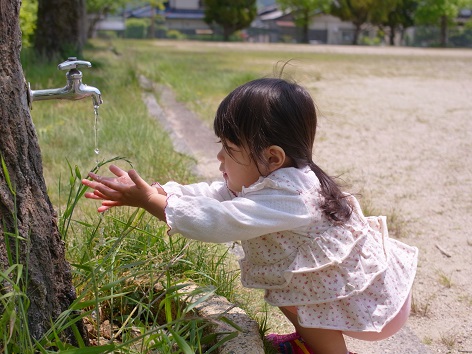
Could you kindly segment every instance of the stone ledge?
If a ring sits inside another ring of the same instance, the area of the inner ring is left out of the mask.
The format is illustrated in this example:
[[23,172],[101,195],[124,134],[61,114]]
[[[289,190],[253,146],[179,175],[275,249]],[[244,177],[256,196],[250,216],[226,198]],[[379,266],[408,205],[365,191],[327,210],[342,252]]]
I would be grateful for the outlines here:
[[[226,298],[214,294],[210,299],[198,305],[194,308],[198,316],[211,321],[222,316],[227,318],[238,326],[241,330],[236,337],[228,341],[218,348],[217,353],[220,354],[264,354],[264,347],[263,342],[259,334],[259,327],[257,322],[249,317],[242,309],[229,302]],[[235,331],[235,328],[221,321],[212,321],[214,324],[211,331],[213,333]],[[183,288],[181,291],[190,292],[198,287],[194,285]],[[192,300],[197,300],[199,296],[194,296]]]

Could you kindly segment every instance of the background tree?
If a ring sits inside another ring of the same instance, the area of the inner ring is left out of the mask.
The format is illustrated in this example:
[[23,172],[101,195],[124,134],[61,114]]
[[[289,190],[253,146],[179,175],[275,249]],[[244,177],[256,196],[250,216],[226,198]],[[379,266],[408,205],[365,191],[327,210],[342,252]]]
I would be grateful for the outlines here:
[[395,45],[395,36],[398,31],[400,31],[401,40],[403,40],[405,30],[410,27],[414,26],[415,13],[417,9],[418,5],[418,0],[401,0],[395,7],[395,8],[387,14],[387,19],[381,24],[389,28],[389,45]]
[[162,10],[164,9],[163,0],[150,0],[148,2],[151,7],[150,28],[149,26],[148,37],[151,38],[155,38],[156,26],[156,22],[158,18],[158,15],[157,10]]
[[38,54],[52,60],[63,60],[70,56],[82,57],[82,49],[86,39],[86,31],[85,0],[38,0],[38,9],[34,48]]
[[114,13],[121,8],[122,8],[129,2],[126,0],[86,0],[86,10],[88,18],[87,38],[92,38],[93,34],[95,31],[96,26],[99,21],[108,15]]
[[21,4],[20,15],[19,20],[20,18],[20,25],[22,36],[22,42],[24,47],[29,47],[32,43],[32,38],[36,28],[37,13],[38,1],[36,0],[23,0]]
[[388,14],[395,6],[399,0],[334,0],[331,9],[331,14],[339,18],[344,21],[348,21],[354,23],[355,29],[352,44],[358,44],[359,39],[362,27],[365,23],[373,23],[378,24],[385,20]]
[[256,0],[204,0],[205,14],[204,21],[210,26],[215,23],[222,27],[224,40],[228,42],[230,35],[237,31],[248,27],[256,17],[257,11]]
[[302,29],[302,43],[309,43],[309,26],[312,20],[314,15],[318,13],[325,12],[329,12],[330,6],[333,0],[277,0],[277,2],[280,6],[282,10],[290,10],[294,20],[296,26]]
[[[29,305],[27,315],[28,323],[15,326],[10,322],[10,330],[21,329],[25,331],[29,328],[29,332],[33,338],[40,339],[60,313],[67,309],[76,296],[72,283],[70,266],[65,259],[65,249],[56,224],[56,214],[48,197],[42,169],[42,160],[38,141],[27,103],[27,93],[23,71],[20,62],[21,38],[19,22],[20,0],[0,0],[0,157],[1,161],[0,168],[0,297],[9,293],[12,287],[5,276],[7,268],[11,270],[10,275],[13,280],[19,277],[23,280]],[[1,302],[0,307],[0,317],[5,313]],[[73,342],[71,333],[65,335]],[[6,322],[18,320],[13,317]],[[79,322],[79,331],[84,332]],[[10,351],[20,353],[21,349]]]
[[461,8],[470,8],[472,5],[470,0],[420,0],[419,3],[415,19],[417,24],[440,26],[440,34],[439,43],[442,47],[446,47],[448,43],[448,38],[447,34],[449,25],[456,19]]

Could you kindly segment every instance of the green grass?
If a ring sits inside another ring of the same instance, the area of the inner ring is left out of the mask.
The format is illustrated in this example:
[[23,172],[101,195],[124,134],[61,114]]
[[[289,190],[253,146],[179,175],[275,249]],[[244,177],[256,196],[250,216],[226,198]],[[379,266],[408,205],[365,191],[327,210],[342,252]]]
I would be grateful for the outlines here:
[[[195,242],[179,237],[167,237],[165,225],[141,210],[121,208],[99,215],[95,210],[97,204],[82,197],[86,189],[79,182],[90,170],[106,173],[107,166],[112,162],[124,168],[134,167],[148,180],[168,181],[173,179],[188,183],[196,180],[190,171],[194,160],[173,151],[171,141],[155,120],[148,116],[137,80],[139,69],[133,65],[132,53],[123,61],[117,61],[112,52],[103,47],[98,46],[87,49],[85,59],[92,62],[93,68],[83,70],[83,83],[100,88],[105,103],[100,107],[99,136],[100,155],[95,154],[93,106],[91,100],[33,102],[32,116],[42,151],[44,173],[49,195],[59,214],[59,228],[67,247],[67,257],[72,265],[73,281],[79,298],[52,325],[51,330],[42,338],[34,342],[25,328],[28,300],[25,294],[27,280],[24,265],[19,264],[13,253],[9,259],[10,267],[0,275],[9,285],[0,298],[2,309],[0,335],[1,351],[8,353],[46,353],[55,348],[65,351],[72,348],[61,340],[61,333],[67,329],[78,334],[75,322],[81,318],[87,326],[90,342],[98,352],[163,353],[211,353],[225,340],[237,334],[237,330],[218,339],[207,330],[211,323],[193,314],[195,305],[211,296],[215,292],[230,298],[239,275],[225,248],[218,245]],[[55,65],[36,61],[29,53],[23,52],[22,63],[26,77],[34,89],[61,87],[65,85],[64,73],[57,70]],[[73,353],[92,352],[77,334],[78,348]],[[199,287],[189,292],[183,286],[188,283],[196,283]]]
[[[228,267],[226,250],[216,245],[193,242],[181,237],[166,237],[166,226],[142,210],[116,209],[101,217],[84,217],[80,220],[74,219],[75,208],[80,208],[79,204],[85,189],[79,182],[81,177],[80,171],[75,169],[70,176],[68,197],[64,210],[60,215],[60,230],[68,246],[68,257],[72,264],[74,284],[78,297],[52,324],[50,330],[40,339],[33,341],[28,332],[27,319],[28,299],[26,295],[27,278],[24,264],[19,263],[19,255],[11,250],[18,250],[19,231],[5,233],[5,239],[9,268],[0,273],[0,279],[4,285],[0,299],[1,314],[0,319],[0,344],[4,353],[50,353],[57,349],[64,352],[83,353],[148,353],[155,350],[160,353],[210,353],[227,339],[235,336],[238,330],[224,334],[219,339],[207,328],[213,324],[194,313],[194,307],[220,291],[230,295],[231,284],[237,279],[236,273]],[[85,322],[92,347],[87,347],[79,334],[76,324],[79,319]],[[74,350],[70,343],[63,342],[61,333],[71,328],[78,344]],[[197,288],[187,291],[186,284],[198,284]],[[2,162],[4,176],[9,177],[8,172]],[[9,186],[14,196],[14,190]]]

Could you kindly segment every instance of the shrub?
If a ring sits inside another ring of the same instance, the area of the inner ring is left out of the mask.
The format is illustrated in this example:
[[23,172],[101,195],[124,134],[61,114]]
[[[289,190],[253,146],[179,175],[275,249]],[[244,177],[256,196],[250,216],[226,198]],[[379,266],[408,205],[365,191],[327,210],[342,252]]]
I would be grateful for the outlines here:
[[142,39],[146,38],[147,34],[147,29],[149,25],[148,20],[144,19],[139,19],[134,18],[130,19],[126,19],[126,28],[125,37],[128,38]]

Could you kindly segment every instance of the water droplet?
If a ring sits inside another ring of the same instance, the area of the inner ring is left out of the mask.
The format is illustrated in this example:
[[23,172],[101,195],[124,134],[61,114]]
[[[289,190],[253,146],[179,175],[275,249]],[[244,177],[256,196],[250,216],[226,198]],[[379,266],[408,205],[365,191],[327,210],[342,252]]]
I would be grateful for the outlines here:
[[98,148],[97,147],[94,151],[96,155],[97,153],[97,156],[100,152]]

